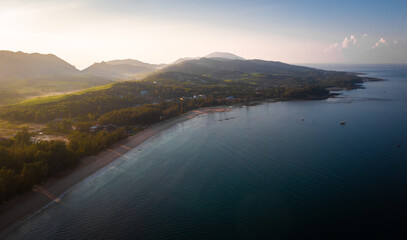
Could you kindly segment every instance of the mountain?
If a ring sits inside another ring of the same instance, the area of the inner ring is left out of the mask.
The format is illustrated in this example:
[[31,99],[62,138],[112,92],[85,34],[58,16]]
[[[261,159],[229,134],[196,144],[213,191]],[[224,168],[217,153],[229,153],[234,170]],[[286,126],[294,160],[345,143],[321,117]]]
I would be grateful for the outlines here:
[[108,61],[105,63],[112,65],[130,65],[136,67],[144,68],[147,71],[153,71],[159,67],[159,65],[151,64],[147,63],[132,59],[125,59],[123,60],[116,60]]
[[245,59],[234,54],[225,52],[214,52],[202,57],[194,57],[196,58],[188,57],[180,58],[172,63],[170,64],[178,64],[186,61],[193,60],[198,60],[202,58],[214,58],[218,59],[237,60],[245,60]]
[[143,74],[152,72],[160,68],[160,65],[151,64],[142,62],[137,60],[129,59],[123,60],[114,60],[106,62],[96,63],[85,69],[81,72],[87,75],[116,78],[123,78],[130,77],[136,74]]
[[221,81],[224,83],[247,84],[247,86],[255,86],[259,88],[278,87],[296,87],[317,86],[326,88],[330,87],[353,88],[357,87],[357,84],[363,82],[363,79],[353,74],[344,72],[328,71],[283,63],[282,62],[258,60],[226,60],[222,58],[203,58],[196,60],[190,60],[168,66],[160,70],[162,72],[180,72],[197,76],[202,76]]
[[191,60],[195,60],[200,58],[185,57],[184,58],[180,58],[169,65],[174,64],[179,64],[179,63]]
[[174,72],[170,71],[168,72],[158,72],[151,74],[142,81],[147,82],[155,82],[153,83],[172,85],[170,84],[177,85],[182,84],[186,85],[191,84],[193,85],[198,84],[222,84],[223,82],[219,80],[214,79],[204,76],[195,75],[181,72]]
[[98,76],[86,76],[73,66],[56,56],[51,54],[28,53],[5,51],[0,51],[0,105],[9,104],[13,104],[25,99],[39,96],[59,94],[112,83],[112,79]]
[[[100,116],[109,112],[126,108],[123,113],[127,111],[133,111],[135,106],[151,104],[167,108],[169,103],[176,103],[165,113],[172,116],[180,111],[180,103],[187,99],[194,99],[200,95],[209,97],[196,103],[201,107],[210,101],[215,105],[222,103],[227,98],[232,96],[240,101],[258,100],[274,98],[279,99],[317,99],[329,97],[329,91],[325,89],[330,87],[351,88],[357,88],[359,83],[363,82],[363,78],[353,74],[342,72],[327,71],[274,62],[255,60],[246,61],[238,60],[227,61],[223,60],[203,58],[199,60],[192,60],[176,65],[195,64],[195,69],[183,69],[184,72],[163,70],[155,72],[140,81],[126,81],[118,82],[80,93],[68,94],[60,98],[45,98],[40,101],[34,100],[0,108],[0,117],[11,120],[46,122],[56,118],[87,119],[82,117],[91,114]],[[217,72],[224,68],[242,66],[244,71],[261,70],[265,71],[248,73],[240,72]],[[108,121],[103,120],[107,124],[119,120],[127,119],[127,117],[120,117],[114,113]],[[209,63],[213,64],[211,68],[199,68],[199,63]],[[193,70],[213,74],[201,74],[185,73]],[[182,109],[188,109],[194,102],[186,102]],[[232,67],[230,62],[235,62]],[[275,67],[270,70],[269,66]]]
[[203,75],[210,76],[217,79],[236,79],[248,74],[258,73],[274,75],[278,74],[281,75],[288,75],[301,73],[309,71],[319,71],[315,69],[272,61],[256,60],[233,60],[225,61],[224,59],[216,58],[203,58],[196,60],[190,60],[168,66],[162,69],[164,71],[172,71],[181,72],[198,75]]
[[65,93],[95,86],[111,83],[119,79],[141,79],[153,72],[158,73],[177,72],[177,74],[172,73],[161,75],[153,75],[163,81],[166,80],[179,83],[184,80],[188,83],[201,84],[205,82],[215,85],[219,84],[232,83],[246,84],[248,86],[266,87],[287,86],[302,86],[311,85],[317,82],[323,87],[339,86],[337,79],[341,79],[343,87],[350,87],[361,80],[345,73],[326,71],[272,61],[256,60],[245,60],[231,53],[212,53],[202,58],[183,58],[170,65],[156,65],[130,59],[96,63],[81,71],[54,55],[34,53],[30,54],[19,52],[0,51],[0,105],[16,103],[21,100],[38,96]]
[[210,54],[209,54],[203,57],[206,58],[220,58],[232,60],[245,60],[245,59],[234,54],[225,52],[214,52]]
[[35,78],[56,75],[72,75],[80,73],[76,68],[63,60],[52,54],[27,53],[19,52],[4,51],[0,51],[0,81],[18,79]]

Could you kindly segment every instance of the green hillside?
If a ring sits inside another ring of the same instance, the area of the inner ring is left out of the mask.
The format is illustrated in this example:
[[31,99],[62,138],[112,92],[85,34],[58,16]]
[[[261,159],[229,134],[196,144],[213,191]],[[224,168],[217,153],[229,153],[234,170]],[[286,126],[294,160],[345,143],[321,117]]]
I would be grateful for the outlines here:
[[96,76],[88,76],[83,74],[73,66],[52,54],[42,54],[34,53],[30,54],[21,52],[0,51],[0,105],[12,104],[30,98],[38,96],[61,94],[106,84],[114,82],[111,78]]
[[[54,119],[67,118],[76,119],[80,121],[94,120],[108,112],[119,109],[135,107],[142,105],[170,101],[180,101],[180,98],[191,98],[198,95],[204,95],[212,99],[223,99],[231,95],[240,101],[247,101],[274,98],[290,99],[324,97],[328,96],[327,87],[341,87],[352,88],[364,80],[360,77],[347,73],[327,71],[275,63],[284,67],[278,69],[272,62],[277,71],[267,70],[267,63],[254,61],[240,61],[236,64],[244,66],[245,63],[255,68],[243,67],[241,69],[254,69],[258,70],[265,69],[263,73],[247,73],[240,71],[238,77],[227,79],[215,78],[210,75],[220,76],[218,69],[228,69],[235,61],[226,61],[225,65],[211,68],[207,65],[201,68],[194,60],[187,64],[194,64],[196,68],[185,68],[185,64],[176,65],[177,69],[183,67],[183,72],[168,71],[171,67],[151,75],[141,81],[133,82],[121,82],[79,93],[65,95],[61,97],[42,98],[0,108],[0,117],[9,120],[27,121],[43,123]],[[198,75],[184,72],[198,72],[203,74]],[[204,59],[200,62],[208,63],[208,59]]]

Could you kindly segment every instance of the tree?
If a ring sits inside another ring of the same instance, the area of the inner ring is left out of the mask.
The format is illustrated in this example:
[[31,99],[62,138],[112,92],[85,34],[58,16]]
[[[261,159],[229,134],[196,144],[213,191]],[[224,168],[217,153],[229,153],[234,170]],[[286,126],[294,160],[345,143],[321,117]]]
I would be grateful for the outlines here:
[[21,172],[20,176],[22,177],[23,183],[25,189],[30,189],[33,185],[41,183],[41,182],[47,178],[48,172],[48,167],[46,163],[41,161],[37,162],[31,163],[25,163]]
[[9,199],[18,190],[17,187],[17,176],[14,170],[8,169],[4,167],[0,169],[0,203]]
[[14,138],[15,140],[14,144],[18,146],[24,146],[29,145],[31,144],[30,139],[31,139],[31,135],[28,131],[28,129],[27,127],[23,127],[15,136]]

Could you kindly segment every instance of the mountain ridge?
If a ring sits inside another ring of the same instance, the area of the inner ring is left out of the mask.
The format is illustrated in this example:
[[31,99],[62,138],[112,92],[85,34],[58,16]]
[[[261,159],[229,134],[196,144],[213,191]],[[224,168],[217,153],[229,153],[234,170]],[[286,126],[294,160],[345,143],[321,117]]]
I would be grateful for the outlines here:
[[[128,61],[118,60],[113,60],[114,62],[113,64],[108,62],[102,62],[93,64],[80,72],[84,74],[103,77],[121,78],[125,78],[135,74],[145,73],[149,73],[155,71],[158,67],[145,63],[137,65],[133,63],[133,64]],[[136,59],[131,61],[137,61]],[[124,61],[122,63],[118,61]]]
[[213,52],[209,54],[204,56],[203,58],[219,58],[233,60],[247,60],[243,58],[232,53],[226,52]]
[[46,76],[59,75],[71,75],[80,73],[81,72],[72,65],[60,58],[53,54],[27,53],[22,52],[4,51],[0,51],[0,80],[8,80],[26,78],[30,78]]

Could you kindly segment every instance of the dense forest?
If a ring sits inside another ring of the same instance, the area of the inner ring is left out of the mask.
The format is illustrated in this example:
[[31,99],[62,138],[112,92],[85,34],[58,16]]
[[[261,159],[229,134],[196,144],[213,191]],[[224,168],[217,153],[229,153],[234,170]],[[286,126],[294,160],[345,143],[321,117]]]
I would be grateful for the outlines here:
[[285,84],[279,83],[284,80],[273,80],[274,76],[259,74],[247,74],[240,80],[229,79],[225,80],[220,80],[207,77],[177,72],[163,72],[151,76],[142,81],[130,82],[124,82],[112,84],[107,88],[98,90],[64,96],[59,99],[45,99],[41,101],[35,100],[2,107],[0,113],[2,119],[17,121],[46,123],[55,119],[64,118],[76,119],[80,121],[94,120],[106,113],[114,110],[167,101],[179,101],[183,97],[190,98],[201,95],[211,98],[224,98],[231,96],[249,101],[271,98],[282,98],[286,99],[299,98],[307,98],[308,96],[323,95],[327,96],[328,92],[324,89],[328,87],[344,87],[349,88],[363,81],[358,76],[343,74],[333,74],[332,79],[323,78],[319,79],[310,77],[310,81],[303,81],[290,77],[286,77]]
[[112,132],[101,131],[93,135],[83,133],[75,131],[69,136],[70,142],[67,144],[61,141],[43,141],[35,143],[31,142],[31,134],[26,129],[22,129],[14,138],[9,140],[0,142],[0,203],[10,199],[13,195],[24,192],[31,189],[36,184],[38,184],[64,170],[73,166],[78,163],[81,157],[93,154],[126,137],[125,130],[122,128]]
[[[140,130],[140,126],[146,126],[162,120],[170,118],[200,107],[225,104],[227,100],[201,99],[197,100],[189,100],[177,103],[165,103],[144,105],[134,108],[127,108],[110,112],[102,116],[95,122],[78,122],[74,131],[70,120],[66,119],[49,123],[44,130],[54,133],[56,132],[68,134],[69,144],[61,141],[46,141],[34,142],[32,137],[34,133],[29,133],[26,128],[21,130],[14,138],[0,141],[0,203],[10,199],[13,195],[24,192],[31,189],[35,184],[39,184],[44,181],[49,177],[53,176],[64,170],[77,164],[82,157],[94,154],[104,149],[126,137],[129,129],[133,134]],[[97,123],[103,124],[108,123],[117,125],[118,127],[112,130],[103,130],[93,133],[89,133],[89,127]]]
[[132,81],[116,83],[95,89],[74,94],[32,100],[0,108],[0,118],[12,121],[46,123],[42,133],[47,134],[60,134],[68,136],[68,143],[60,141],[34,141],[32,137],[38,133],[31,133],[26,129],[22,129],[13,139],[4,139],[0,141],[0,202],[6,201],[14,195],[25,191],[79,162],[82,157],[94,154],[122,139],[150,125],[201,107],[241,103],[266,99],[301,99],[324,98],[330,96],[327,87],[339,87],[352,88],[364,80],[356,75],[338,72],[333,72],[297,67],[293,70],[284,65],[280,72],[246,73],[224,69],[218,72],[210,71],[206,74],[195,74],[203,69],[194,68],[194,74],[170,71],[164,71],[153,74],[141,81]]

